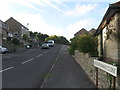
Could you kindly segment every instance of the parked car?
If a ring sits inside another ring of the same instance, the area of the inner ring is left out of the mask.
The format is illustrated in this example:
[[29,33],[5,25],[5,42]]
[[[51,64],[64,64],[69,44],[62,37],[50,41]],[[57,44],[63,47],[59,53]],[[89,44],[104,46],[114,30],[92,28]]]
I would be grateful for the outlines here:
[[54,46],[54,40],[48,40],[48,44],[50,47]]
[[41,47],[43,49],[49,49],[49,47],[48,43],[43,43]]
[[28,45],[24,46],[28,49],[30,49],[30,45]]
[[2,46],[0,46],[0,53],[7,53],[8,51],[8,49]]

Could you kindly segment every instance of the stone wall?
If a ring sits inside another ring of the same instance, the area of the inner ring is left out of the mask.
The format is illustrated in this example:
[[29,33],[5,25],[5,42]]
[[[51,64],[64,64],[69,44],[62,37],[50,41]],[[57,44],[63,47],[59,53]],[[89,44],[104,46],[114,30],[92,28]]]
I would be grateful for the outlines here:
[[2,46],[6,47],[7,49],[8,47],[8,51],[11,52],[18,52],[25,51],[27,49],[24,47],[17,46],[6,40],[2,40]]
[[120,26],[118,22],[119,22],[120,13],[116,13],[111,19],[109,23],[106,27],[106,28],[103,29],[103,56],[105,60],[106,58],[106,61],[110,61],[117,62],[118,60],[118,41],[115,36],[118,32],[118,28],[119,30],[118,26]]
[[[96,81],[96,71],[94,65],[94,59],[97,59],[92,57],[91,57],[87,54],[78,53],[80,52],[76,50],[75,53],[75,55],[73,56],[75,59],[80,65],[87,74],[90,79],[95,83]],[[99,83],[99,88],[109,88],[110,86],[109,77],[108,79],[108,74],[105,72],[99,69],[98,68],[99,75],[98,79],[99,77],[99,81],[98,85]]]

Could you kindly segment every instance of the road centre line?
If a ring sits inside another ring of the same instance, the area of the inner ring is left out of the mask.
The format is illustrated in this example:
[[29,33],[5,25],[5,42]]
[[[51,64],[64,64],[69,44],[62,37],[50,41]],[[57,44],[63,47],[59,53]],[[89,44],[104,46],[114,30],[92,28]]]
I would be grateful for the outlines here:
[[2,72],[15,68],[12,66],[10,67],[0,71],[1,72]]
[[42,56],[40,55],[36,56],[38,57]]
[[31,58],[31,59],[25,61],[20,64],[24,64],[34,59],[35,58]]

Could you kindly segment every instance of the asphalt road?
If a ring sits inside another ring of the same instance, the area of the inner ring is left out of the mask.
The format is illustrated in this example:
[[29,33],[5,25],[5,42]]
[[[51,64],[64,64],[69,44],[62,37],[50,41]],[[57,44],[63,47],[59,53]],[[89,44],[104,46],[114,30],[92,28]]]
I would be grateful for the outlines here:
[[41,87],[42,88],[87,88],[85,89],[89,88],[93,88],[91,89],[95,88],[95,84],[93,84],[93,83],[88,77],[84,71],[80,66],[74,59],[71,55],[68,54],[67,46],[62,46],[62,47],[56,60],[53,65],[53,67],[49,72],[47,75],[47,77],[44,81],[44,82]]
[[[3,55],[2,67],[2,71],[1,69],[0,73],[2,73],[2,84],[3,88],[36,88],[36,89],[41,87],[39,86],[41,86],[43,82],[46,77],[47,72],[48,73],[57,57],[59,52],[61,48],[61,45],[57,45],[59,46],[52,47],[49,49],[39,49],[41,48],[35,49],[29,49],[29,50],[22,53],[23,52],[19,53],[18,53],[10,57],[10,54]],[[5,58],[6,56],[10,58]]]
[[83,70],[82,69],[77,63],[71,55],[69,55],[67,50],[67,46],[63,45],[57,45],[54,47],[49,48],[51,49],[42,49],[38,48],[34,49],[30,49],[24,52],[11,54],[5,54],[3,55],[2,70],[0,70],[0,73],[2,73],[2,84],[3,88],[27,88],[35,90],[39,90],[39,88],[94,88],[95,86],[90,80]]

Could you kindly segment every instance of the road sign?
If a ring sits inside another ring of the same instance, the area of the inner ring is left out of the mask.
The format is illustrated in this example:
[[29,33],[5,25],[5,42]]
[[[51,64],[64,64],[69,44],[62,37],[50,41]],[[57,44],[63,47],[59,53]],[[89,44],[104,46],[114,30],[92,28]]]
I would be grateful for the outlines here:
[[104,71],[105,71],[110,74],[116,77],[117,77],[117,67],[112,65],[98,60],[94,60],[94,66],[98,68],[103,70]]

